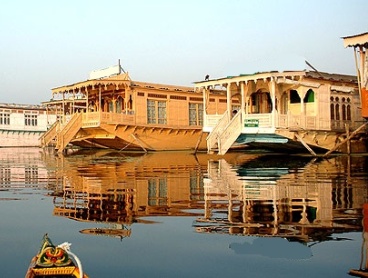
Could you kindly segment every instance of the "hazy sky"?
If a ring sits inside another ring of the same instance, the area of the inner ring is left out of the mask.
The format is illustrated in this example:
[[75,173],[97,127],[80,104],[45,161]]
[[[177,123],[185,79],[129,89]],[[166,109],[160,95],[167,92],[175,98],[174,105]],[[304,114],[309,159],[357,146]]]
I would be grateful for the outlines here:
[[368,32],[368,0],[187,0],[183,1],[155,0],[114,1],[74,0],[53,1],[27,0],[2,0],[0,6],[0,102],[38,104],[51,98],[51,88],[69,84],[88,79],[89,72],[117,64],[118,58],[133,80],[168,84],[193,86],[193,82],[202,80],[207,73],[211,78],[273,70],[297,70],[310,69],[301,62],[305,59],[320,71],[356,75],[352,48],[345,49],[341,37]]

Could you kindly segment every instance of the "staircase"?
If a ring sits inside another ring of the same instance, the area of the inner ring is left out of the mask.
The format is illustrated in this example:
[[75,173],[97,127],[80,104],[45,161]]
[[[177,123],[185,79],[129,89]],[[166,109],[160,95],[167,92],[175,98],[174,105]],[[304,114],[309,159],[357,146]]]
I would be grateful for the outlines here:
[[78,132],[82,126],[82,114],[80,113],[75,113],[70,119],[64,127],[58,132],[56,137],[57,139],[56,145],[55,149],[59,152],[62,152]]
[[217,124],[211,132],[207,137],[207,149],[209,154],[217,149],[219,155],[224,155],[237,139],[241,133],[242,127],[242,119],[241,115],[243,114],[239,110],[236,115],[230,120],[229,111],[226,111],[223,116],[218,122]]
[[39,138],[41,145],[42,148],[46,147],[50,145],[51,141],[55,139],[60,126],[60,122],[58,121],[56,121],[43,135]]

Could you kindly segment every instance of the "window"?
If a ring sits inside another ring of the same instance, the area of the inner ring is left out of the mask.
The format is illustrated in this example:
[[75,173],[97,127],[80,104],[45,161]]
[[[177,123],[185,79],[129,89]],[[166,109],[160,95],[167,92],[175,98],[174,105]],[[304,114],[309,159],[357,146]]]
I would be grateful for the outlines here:
[[290,103],[301,103],[301,100],[299,95],[297,91],[295,90],[290,90]]
[[109,101],[108,104],[108,112],[113,112],[114,110],[114,105],[113,101]]
[[346,120],[351,121],[351,111],[350,102],[350,98],[344,99],[346,98],[342,98],[342,103],[343,101],[342,108],[342,114],[343,120]]
[[166,101],[148,100],[147,101],[147,122],[150,124],[165,124],[167,123],[166,106]]
[[0,125],[10,125],[10,113],[2,112],[0,112]]
[[330,106],[330,112],[331,120],[334,120],[335,119],[335,115],[334,104],[331,103]]
[[314,102],[314,91],[311,89],[309,89],[306,94],[303,100],[305,104],[306,103],[309,103]]
[[203,126],[203,104],[201,103],[189,103],[189,125],[194,125]]
[[350,102],[351,102],[350,98],[341,97],[343,98],[335,97],[331,96],[330,101],[331,101],[330,108],[331,119],[333,120],[340,121],[340,120],[345,121],[351,121],[351,106]]
[[336,104],[335,106],[335,110],[336,120],[340,120],[340,109],[339,104]]
[[350,121],[351,121],[351,109],[349,103],[346,107],[347,120]]
[[27,114],[23,115],[25,116],[25,126],[37,126],[38,122],[37,124],[37,115],[33,114]]
[[346,118],[346,108],[345,104],[342,104],[342,108],[341,106],[342,110],[342,120],[344,120],[345,122]]
[[123,109],[122,110],[123,104],[123,99],[119,96],[116,101],[116,113],[121,113]]

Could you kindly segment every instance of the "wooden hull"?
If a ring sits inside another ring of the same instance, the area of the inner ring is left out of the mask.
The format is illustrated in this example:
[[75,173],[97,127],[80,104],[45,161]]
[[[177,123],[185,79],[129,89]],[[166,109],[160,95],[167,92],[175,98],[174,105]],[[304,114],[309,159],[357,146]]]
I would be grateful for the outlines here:
[[73,140],[70,141],[71,144],[77,146],[85,148],[106,148],[130,151],[172,151],[195,150],[207,150],[206,137],[208,133],[204,133],[201,128],[183,128],[167,127],[153,126],[113,125],[105,124],[95,128],[84,128],[80,130]]
[[[65,267],[54,267],[39,269],[31,267],[29,269],[25,277],[26,278],[48,277],[67,277],[82,278],[79,271],[77,267],[73,266],[67,266]],[[83,278],[88,278],[88,276],[84,275],[83,274]]]
[[348,144],[339,144],[346,138],[346,134],[343,132],[337,132],[329,131],[331,132],[321,131],[292,131],[284,129],[277,129],[276,134],[285,138],[288,139],[288,143],[275,145],[279,150],[286,150],[303,151],[301,150],[308,151],[304,145],[305,143],[316,152],[325,152],[330,150],[334,150],[341,153],[364,153],[368,150],[367,145],[368,147],[367,139],[364,133],[360,133],[350,140]]

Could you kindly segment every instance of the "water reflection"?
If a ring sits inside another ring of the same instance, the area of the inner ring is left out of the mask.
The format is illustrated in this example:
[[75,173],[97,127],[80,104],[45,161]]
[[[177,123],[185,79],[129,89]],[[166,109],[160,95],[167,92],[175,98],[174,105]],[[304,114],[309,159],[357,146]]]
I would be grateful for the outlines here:
[[[93,234],[101,234],[122,237],[130,235],[132,223],[153,223],[146,217],[163,216],[195,216],[196,220],[193,224],[197,233],[217,233],[263,237],[281,237],[291,241],[308,243],[344,239],[331,237],[331,234],[352,231],[361,231],[361,208],[367,197],[366,180],[357,178],[367,166],[365,158],[340,156],[318,161],[309,157],[284,157],[261,154],[233,154],[220,159],[206,155],[194,156],[188,153],[159,153],[144,155],[96,152],[58,158],[62,166],[56,172],[57,187],[54,192],[54,215],[66,217],[76,220],[98,222],[108,224],[106,227],[82,232]],[[353,167],[355,178],[350,174]]]
[[51,187],[54,183],[52,176],[49,172],[53,170],[52,163],[49,163],[50,169],[46,168],[45,159],[52,154],[50,154],[37,148],[1,148],[0,163],[0,181],[1,191],[13,191],[25,188],[31,188],[38,189],[47,187]]
[[[204,154],[194,155],[187,153],[156,153],[143,155],[104,151],[75,153],[67,156],[57,156],[51,151],[35,149],[0,149],[0,189],[2,194],[0,201],[22,200],[24,195],[39,192],[46,195],[44,203],[24,202],[24,206],[31,203],[33,208],[27,207],[37,213],[46,207],[52,212],[53,218],[36,218],[23,224],[28,228],[37,223],[41,230],[43,221],[61,221],[64,228],[66,222],[84,225],[69,225],[77,228],[76,233],[84,239],[92,236],[114,242],[107,237],[125,239],[122,246],[126,247],[131,242],[131,250],[141,239],[143,229],[153,231],[152,227],[168,224],[162,219],[168,219],[183,230],[183,217],[190,218],[188,224],[191,235],[179,234],[195,242],[190,246],[206,242],[208,248],[224,238],[229,241],[221,249],[223,260],[238,262],[245,256],[253,262],[257,262],[255,258],[270,259],[305,260],[312,261],[322,243],[348,243],[352,241],[351,232],[363,233],[365,240],[367,231],[362,229],[363,205],[367,203],[367,157],[341,156],[324,159],[315,159],[310,157],[273,155],[265,153],[234,153],[221,157]],[[366,269],[366,244],[363,240],[361,250],[356,249],[356,266],[360,265],[358,272]],[[1,202],[4,215],[13,211],[14,204],[5,209],[8,202]],[[196,254],[187,248],[191,255],[201,257],[202,251],[198,249]],[[168,229],[165,236],[180,237]],[[23,221],[9,220],[18,222],[10,227],[18,227]],[[125,251],[121,247],[116,254]],[[350,270],[345,266],[344,274]],[[160,232],[165,234],[165,226]],[[107,242],[102,241],[100,248]],[[312,265],[320,265],[319,261]],[[356,267],[350,264],[349,268]]]
[[[352,178],[350,169],[354,168],[354,175],[359,176],[366,167],[366,159],[357,157],[336,157],[319,161],[300,158],[296,161],[291,157],[286,157],[283,162],[280,157],[264,156],[253,161],[243,164],[239,167],[235,168],[222,159],[218,161],[210,161],[208,165],[208,177],[204,182],[205,215],[197,219],[195,225],[197,232],[206,233],[221,233],[241,235],[283,237],[290,241],[309,242],[332,240],[331,234],[361,230],[361,208],[367,197],[366,179]],[[301,168],[301,163],[305,164]]]
[[244,254],[251,255],[258,255],[271,258],[280,258],[296,260],[303,259],[307,259],[312,256],[312,252],[310,247],[306,245],[296,242],[290,242],[286,239],[282,238],[256,237],[251,243],[247,242],[241,243],[237,243],[237,242],[230,244],[230,248],[237,254],[244,255]]
[[[208,160],[211,156],[205,155],[195,156],[189,153],[159,153],[140,155],[105,152],[83,152],[71,156],[58,158],[62,165],[56,173],[56,178],[59,182],[57,190],[53,193],[54,199],[54,215],[66,217],[80,221],[88,221],[108,224],[107,227],[81,231],[84,233],[114,236],[122,238],[131,235],[130,226],[134,223],[154,223],[145,217],[162,216],[198,216],[202,214],[198,210],[203,209],[204,194],[203,187],[203,174],[206,170]],[[255,155],[242,156],[238,154],[225,156],[234,164],[245,159],[254,159]]]
[[234,250],[235,254],[248,254],[279,258],[306,259],[313,255],[310,247],[320,242],[333,240],[337,241],[349,240],[342,236],[331,235],[361,230],[361,208],[367,197],[366,179],[353,179],[350,169],[354,167],[354,175],[359,177],[367,167],[365,158],[337,157],[322,160],[303,158],[264,156],[236,167],[234,167],[222,159],[218,161],[208,161],[208,177],[204,182],[205,215],[197,219],[194,225],[198,233],[216,233],[247,236],[255,237],[252,243],[247,242],[230,244],[230,248]]
[[361,255],[359,267],[359,269],[352,268],[349,272],[350,275],[360,277],[367,277],[368,271],[368,258],[367,254],[368,246],[368,203],[364,203],[362,212],[363,218],[362,224],[363,224],[362,238]]

